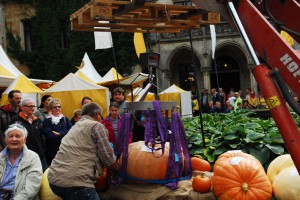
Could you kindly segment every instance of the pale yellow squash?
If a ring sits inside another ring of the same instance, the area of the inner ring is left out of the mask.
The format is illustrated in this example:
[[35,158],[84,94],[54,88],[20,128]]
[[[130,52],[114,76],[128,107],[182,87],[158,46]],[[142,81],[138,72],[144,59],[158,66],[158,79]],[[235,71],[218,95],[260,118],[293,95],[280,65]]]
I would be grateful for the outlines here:
[[288,167],[280,171],[278,175],[274,177],[273,184],[273,192],[276,199],[277,200],[300,200],[300,177],[298,172],[295,166],[291,166],[293,167]]
[[280,173],[280,171],[281,171],[286,168],[292,166],[294,166],[294,163],[290,155],[291,154],[285,154],[280,156],[279,156],[272,161],[269,166],[267,170],[267,175],[271,183],[273,183],[273,181],[276,175]]

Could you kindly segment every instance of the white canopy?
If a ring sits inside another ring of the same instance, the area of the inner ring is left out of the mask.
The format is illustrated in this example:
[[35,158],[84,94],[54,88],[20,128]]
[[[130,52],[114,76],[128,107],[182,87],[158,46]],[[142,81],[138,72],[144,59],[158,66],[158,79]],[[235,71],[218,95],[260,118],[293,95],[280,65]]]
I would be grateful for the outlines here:
[[100,82],[100,84],[107,82],[112,81],[119,79],[120,79],[124,78],[118,73],[114,67],[112,67],[103,77]]
[[80,77],[80,72],[82,73],[92,81],[95,83],[97,83],[101,82],[102,77],[101,76],[96,70],[93,65],[87,53],[85,53],[85,54],[82,61],[82,65],[78,71],[74,74]]
[[[0,46],[0,87],[8,87],[19,75],[23,75],[24,74],[20,71],[18,69],[11,61],[3,49],[1,45]],[[33,79],[29,79],[30,81],[36,85],[36,84],[43,83],[51,83],[54,81],[49,80]]]

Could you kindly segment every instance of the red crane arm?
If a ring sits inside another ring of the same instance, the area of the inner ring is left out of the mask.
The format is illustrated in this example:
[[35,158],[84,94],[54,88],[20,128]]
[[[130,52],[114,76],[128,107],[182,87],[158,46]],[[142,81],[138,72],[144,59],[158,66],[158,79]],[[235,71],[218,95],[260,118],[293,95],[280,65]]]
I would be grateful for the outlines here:
[[[277,68],[288,86],[300,97],[300,58],[296,51],[292,48],[289,45],[269,22],[265,18],[255,6],[248,0],[241,0],[236,7],[236,9],[238,14],[251,43],[254,49],[259,56],[261,58],[272,68]],[[300,19],[300,8],[298,4],[298,17],[294,18],[292,17],[289,19],[293,19],[294,24],[299,24],[296,20]],[[289,16],[289,11],[284,14]]]

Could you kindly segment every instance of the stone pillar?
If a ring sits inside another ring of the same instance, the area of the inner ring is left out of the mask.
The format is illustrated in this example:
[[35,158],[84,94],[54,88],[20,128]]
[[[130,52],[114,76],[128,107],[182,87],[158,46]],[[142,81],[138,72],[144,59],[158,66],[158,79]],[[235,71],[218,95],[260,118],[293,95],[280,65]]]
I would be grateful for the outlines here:
[[247,67],[250,72],[250,83],[251,89],[252,89],[254,90],[257,95],[258,93],[258,85],[255,78],[252,73],[252,69],[256,66],[255,65],[251,64]]
[[1,2],[0,4],[0,44],[4,49],[6,46],[6,35],[5,20],[4,6]]
[[202,69],[201,67],[201,71],[203,74],[203,87],[206,89],[211,90],[211,86],[210,81],[211,83],[210,79],[210,75],[211,67],[203,67]]

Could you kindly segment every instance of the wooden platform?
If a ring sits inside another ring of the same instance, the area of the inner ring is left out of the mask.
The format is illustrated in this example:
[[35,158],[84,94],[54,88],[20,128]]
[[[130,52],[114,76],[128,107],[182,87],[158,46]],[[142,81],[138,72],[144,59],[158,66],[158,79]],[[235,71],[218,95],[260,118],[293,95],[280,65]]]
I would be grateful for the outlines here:
[[102,0],[93,0],[88,3],[70,16],[71,28],[74,31],[91,31],[114,32],[129,32],[170,33],[179,32],[182,30],[189,30],[199,28],[203,24],[216,24],[220,22],[220,15],[215,13],[211,13],[201,9],[198,9],[194,6],[188,6],[153,3],[149,3],[142,0],[124,1]]

